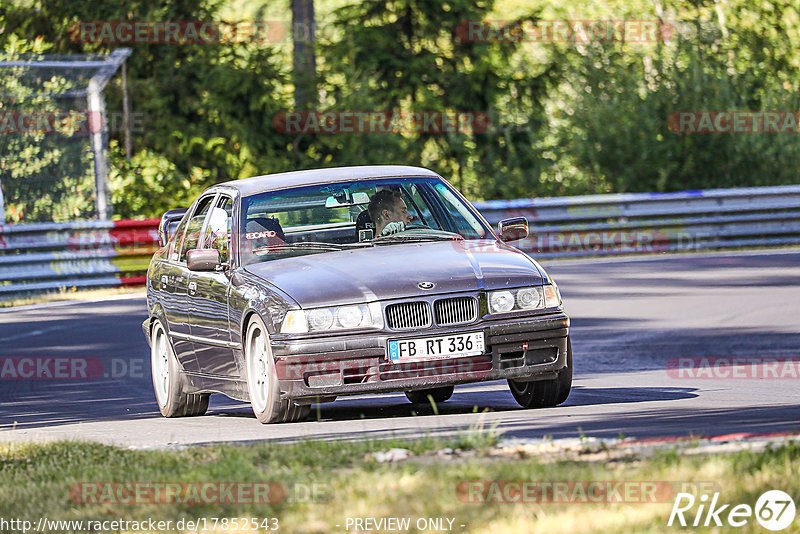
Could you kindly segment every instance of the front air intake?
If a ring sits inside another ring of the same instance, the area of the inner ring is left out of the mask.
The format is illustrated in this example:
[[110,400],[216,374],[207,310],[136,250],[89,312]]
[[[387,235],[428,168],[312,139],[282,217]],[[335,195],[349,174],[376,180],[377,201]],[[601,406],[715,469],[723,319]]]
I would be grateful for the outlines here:
[[406,329],[422,328],[431,326],[431,318],[430,307],[428,303],[423,301],[414,301],[388,305],[386,308],[386,317],[389,328],[397,330]]

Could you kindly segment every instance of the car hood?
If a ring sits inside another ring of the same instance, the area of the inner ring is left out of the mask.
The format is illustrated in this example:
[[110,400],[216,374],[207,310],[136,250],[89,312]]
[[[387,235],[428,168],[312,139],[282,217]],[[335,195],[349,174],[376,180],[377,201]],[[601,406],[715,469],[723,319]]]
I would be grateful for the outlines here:
[[[535,262],[522,252],[502,243],[493,241],[459,241],[406,243],[321,253],[267,261],[245,266],[246,270],[276,286],[289,295],[303,308],[412,297],[416,296],[465,291],[487,290],[543,284],[543,277]],[[428,290],[420,289],[419,283],[430,282],[435,286]]]

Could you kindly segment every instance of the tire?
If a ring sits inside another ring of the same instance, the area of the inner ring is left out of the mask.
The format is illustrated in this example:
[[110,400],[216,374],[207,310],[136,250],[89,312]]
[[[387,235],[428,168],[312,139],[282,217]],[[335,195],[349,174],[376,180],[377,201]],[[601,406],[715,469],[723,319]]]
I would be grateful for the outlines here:
[[510,390],[516,401],[524,408],[532,408],[553,407],[566,401],[571,390],[573,371],[573,363],[571,342],[568,337],[567,342],[567,366],[559,371],[556,379],[548,380],[527,382],[508,380]]
[[450,386],[444,386],[436,388],[426,389],[420,390],[406,391],[405,394],[409,401],[415,404],[430,404],[429,395],[436,404],[441,403],[450,399],[454,391],[454,386]]
[[199,416],[206,413],[209,403],[210,394],[185,394],[182,390],[182,382],[181,369],[168,338],[166,331],[160,319],[156,319],[151,330],[151,369],[154,391],[161,414],[165,417]]
[[299,421],[306,418],[310,412],[310,405],[299,405],[288,399],[281,399],[278,380],[268,332],[260,317],[254,315],[247,327],[245,339],[244,350],[247,372],[247,383],[252,407],[258,421],[263,424]]

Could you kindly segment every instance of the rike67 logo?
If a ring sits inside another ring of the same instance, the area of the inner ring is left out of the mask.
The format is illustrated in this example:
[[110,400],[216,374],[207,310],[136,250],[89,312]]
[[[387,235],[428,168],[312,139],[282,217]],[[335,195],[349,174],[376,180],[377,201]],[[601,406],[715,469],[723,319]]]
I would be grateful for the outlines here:
[[796,515],[796,507],[793,498],[785,492],[780,490],[768,490],[758,498],[754,508],[747,504],[739,504],[733,505],[729,503],[721,504],[720,499],[720,493],[716,492],[711,496],[703,494],[698,498],[689,493],[678,493],[675,498],[674,504],[667,523],[668,526],[695,527],[744,527],[754,519],[764,528],[771,531],[781,531],[792,525]]

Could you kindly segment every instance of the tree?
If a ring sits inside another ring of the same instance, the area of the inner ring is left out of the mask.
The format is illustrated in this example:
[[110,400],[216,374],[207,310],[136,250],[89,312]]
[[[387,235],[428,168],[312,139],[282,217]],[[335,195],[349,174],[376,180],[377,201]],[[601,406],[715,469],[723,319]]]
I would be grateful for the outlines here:
[[476,197],[490,197],[531,194],[541,167],[547,165],[540,144],[540,129],[544,123],[543,104],[549,84],[558,76],[555,64],[534,65],[519,53],[522,43],[490,40],[480,42],[465,37],[463,27],[470,21],[481,21],[491,14],[493,3],[458,0],[445,3],[433,3],[421,0],[367,0],[339,9],[334,16],[341,39],[323,48],[327,102],[331,109],[373,109],[383,110],[472,112],[474,117],[489,116],[489,130],[480,127],[452,133],[413,133],[387,141],[386,134],[366,134],[352,141],[338,139],[331,141],[330,154],[362,154],[374,161],[376,153],[386,161],[428,165],[454,180],[456,184]]
[[581,47],[565,48],[558,56],[561,63],[570,65],[569,92],[564,117],[558,124],[559,149],[567,163],[580,171],[573,179],[585,183],[597,192],[658,191],[785,184],[798,182],[795,170],[800,164],[800,148],[793,133],[677,133],[669,128],[670,117],[682,112],[750,110],[755,111],[794,111],[798,109],[798,60],[790,53],[800,37],[788,22],[793,11],[788,3],[758,4],[742,1],[728,2],[722,17],[717,14],[722,4],[701,0],[691,7],[679,2],[675,19],[692,21],[675,25],[676,32],[664,42],[648,46],[622,42],[600,42]]
[[[280,138],[271,131],[272,119],[278,111],[287,107],[284,88],[287,83],[283,61],[274,48],[263,43],[223,42],[207,44],[133,43],[134,52],[128,60],[128,76],[132,111],[140,118],[138,131],[133,132],[139,152],[127,163],[119,143],[111,145],[112,199],[115,204],[115,215],[124,217],[154,215],[148,206],[161,206],[166,192],[168,202],[185,203],[204,187],[222,181],[287,169],[291,163]],[[123,4],[95,1],[47,0],[28,5],[6,4],[1,9],[6,29],[0,36],[0,49],[7,48],[12,39],[27,39],[38,34],[49,47],[48,53],[106,53],[119,44],[82,42],[75,38],[74,27],[80,21],[209,21],[218,20],[219,1],[213,0],[130,0]],[[113,82],[106,93],[109,110],[121,110],[121,92]],[[112,140],[120,141],[122,132],[111,132]],[[154,179],[163,180],[163,184],[147,183]],[[149,211],[132,211],[134,205]]]
[[293,75],[295,99],[295,109],[302,110],[313,108],[317,104],[316,74],[315,37],[316,29],[313,0],[291,0],[293,48]]

